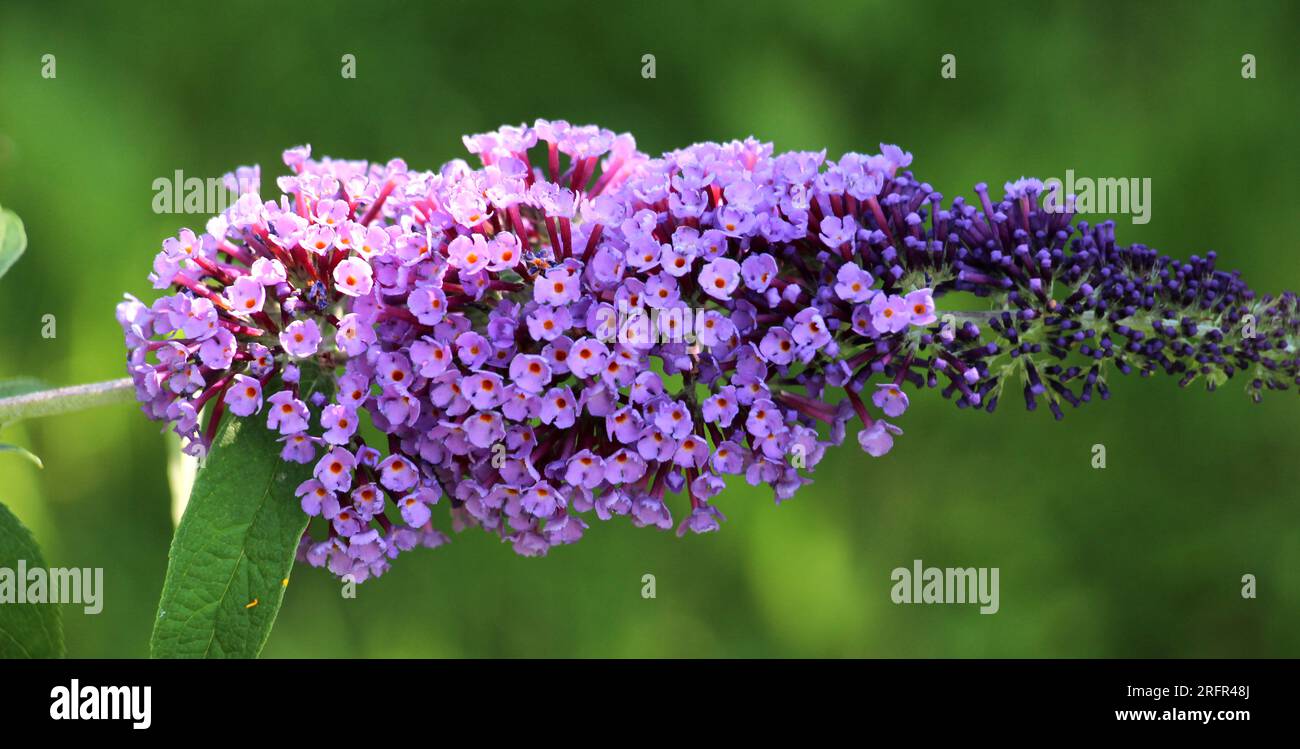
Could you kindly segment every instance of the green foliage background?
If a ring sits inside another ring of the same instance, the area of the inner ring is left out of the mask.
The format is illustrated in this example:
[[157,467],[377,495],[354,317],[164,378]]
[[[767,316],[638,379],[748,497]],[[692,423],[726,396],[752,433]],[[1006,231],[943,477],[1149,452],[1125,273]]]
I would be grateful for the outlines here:
[[[1119,227],[1122,242],[1145,242],[1181,256],[1213,249],[1264,292],[1300,287],[1294,227],[1300,144],[1295,2],[864,3],[520,3],[6,3],[0,10],[0,201],[24,218],[31,248],[0,285],[0,376],[32,375],[58,385],[121,377],[125,359],[112,308],[124,291],[153,299],[145,274],[161,240],[199,217],[153,214],[151,182],[176,170],[204,178],[260,161],[266,185],[278,173],[281,148],[309,141],[319,154],[435,165],[464,154],[459,135],[545,115],[632,131],[644,151],[753,134],[787,148],[872,149],[883,139],[914,151],[916,173],[949,196],[1028,174],[1152,177],[1153,221]],[[1069,414],[1061,425],[1010,401],[994,416],[958,411],[932,391],[914,399],[895,453],[875,461],[850,444],[830,455],[799,499],[775,508],[768,492],[737,484],[719,504],[730,519],[720,534],[682,539],[617,522],[595,525],[581,543],[540,560],[523,560],[482,532],[465,533],[446,549],[414,553],[348,601],[327,573],[298,567],[266,656],[1300,656],[1299,402],[1284,394],[1252,407],[1236,382],[1217,394],[1178,390],[1173,380],[1119,379],[1111,401]],[[162,435],[135,408],[119,407],[19,424],[2,435],[42,456],[44,472],[12,457],[0,461],[0,496],[36,533],[50,565],[105,567],[105,610],[97,617],[64,607],[70,656],[145,656],[172,532]],[[970,606],[894,606],[889,599],[890,571],[919,557],[928,564],[1001,568],[1001,613],[982,617]],[[939,78],[940,56],[957,55],[958,78]],[[1090,468],[1092,444],[1108,447],[1109,468]],[[1240,577],[1257,575],[1258,599],[1242,600]],[[1241,79],[1242,54],[1258,57],[1258,79]],[[357,79],[339,77],[343,53],[357,55]],[[642,54],[657,55],[657,79],[640,78]],[[42,54],[57,55],[57,79],[40,77]],[[657,599],[640,598],[643,574],[657,575]],[[57,338],[41,337],[43,314],[57,316]]]

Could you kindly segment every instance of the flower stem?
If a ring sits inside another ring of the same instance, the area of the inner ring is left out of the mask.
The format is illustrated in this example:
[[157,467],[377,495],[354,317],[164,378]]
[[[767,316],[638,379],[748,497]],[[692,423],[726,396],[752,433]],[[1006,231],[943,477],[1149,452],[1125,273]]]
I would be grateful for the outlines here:
[[130,402],[135,399],[133,382],[129,377],[117,380],[39,391],[0,399],[0,425],[6,425],[22,419],[55,415],[107,405]]

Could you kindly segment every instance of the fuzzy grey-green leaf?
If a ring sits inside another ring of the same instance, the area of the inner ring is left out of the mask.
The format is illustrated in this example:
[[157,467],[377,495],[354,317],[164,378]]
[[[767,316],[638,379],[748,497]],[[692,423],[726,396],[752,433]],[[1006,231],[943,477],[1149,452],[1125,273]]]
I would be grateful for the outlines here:
[[282,602],[297,546],[308,520],[294,494],[294,488],[310,474],[310,467],[281,461],[275,434],[265,428],[260,418],[236,419],[230,416],[222,428],[208,457],[197,475],[186,511],[177,529],[169,555],[169,564],[151,642],[152,657],[256,657],[264,646]]
[[17,579],[21,559],[26,569],[44,568],[45,564],[39,549],[30,532],[4,505],[0,503],[0,659],[17,658],[58,658],[65,654],[59,605],[54,603],[18,603],[18,586],[26,586],[28,581]]
[[0,278],[4,275],[23,253],[26,249],[27,241],[24,225],[17,215],[0,206]]
[[5,443],[0,443],[0,453],[7,452],[16,454],[26,459],[39,468],[44,468],[43,463],[38,456],[19,446]]

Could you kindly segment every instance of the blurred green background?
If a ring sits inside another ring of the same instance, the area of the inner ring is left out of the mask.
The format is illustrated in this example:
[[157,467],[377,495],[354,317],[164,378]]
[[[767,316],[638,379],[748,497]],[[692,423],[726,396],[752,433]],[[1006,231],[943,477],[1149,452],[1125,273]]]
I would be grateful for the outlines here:
[[[204,218],[152,213],[152,181],[178,170],[204,178],[259,161],[270,184],[284,147],[310,141],[316,154],[383,160],[399,155],[421,169],[464,155],[459,136],[544,116],[632,131],[645,152],[753,134],[784,149],[874,150],[883,139],[914,151],[916,173],[949,196],[1026,175],[1149,176],[1153,181],[1152,222],[1119,225],[1120,237],[1184,256],[1213,249],[1264,292],[1300,287],[1294,224],[1300,110],[1296,3],[705,3],[662,0],[618,8],[604,3],[193,3],[70,4],[5,2],[0,11],[0,202],[26,220],[30,250],[0,285],[0,377],[34,375],[58,386],[123,376],[125,355],[112,310],[124,291],[154,299],[145,277],[162,239]],[[1300,656],[1299,401],[1283,394],[1252,407],[1236,380],[1218,394],[1179,390],[1173,380],[1117,379],[1112,401],[1069,414],[1062,424],[1010,401],[994,416],[959,411],[929,390],[900,422],[908,432],[889,457],[873,461],[850,443],[827,457],[813,486],[782,507],[740,482],[717,503],[730,518],[719,534],[685,538],[598,520],[583,542],[531,561],[475,530],[441,550],[416,552],[347,601],[327,573],[299,567],[265,656],[1065,656]],[[46,470],[0,457],[0,497],[36,532],[50,565],[105,567],[105,608],[98,617],[64,606],[69,656],[144,657],[172,534],[163,436],[135,407],[121,406],[16,425],[1,435],[43,456]],[[928,565],[1000,567],[1001,612],[983,617],[971,606],[898,606],[890,602],[890,571],[919,557]],[[940,79],[940,57],[957,55],[957,79]],[[1242,600],[1240,578],[1257,575],[1258,599]],[[1094,443],[1108,447],[1107,469],[1090,468]],[[340,77],[342,54],[357,56],[356,80]],[[56,55],[57,79],[41,78],[41,55]],[[1258,78],[1243,81],[1241,56],[1257,57]],[[657,55],[657,78],[643,80],[641,56]],[[57,338],[41,337],[43,314],[57,316]],[[645,573],[657,576],[657,598],[640,597]]]

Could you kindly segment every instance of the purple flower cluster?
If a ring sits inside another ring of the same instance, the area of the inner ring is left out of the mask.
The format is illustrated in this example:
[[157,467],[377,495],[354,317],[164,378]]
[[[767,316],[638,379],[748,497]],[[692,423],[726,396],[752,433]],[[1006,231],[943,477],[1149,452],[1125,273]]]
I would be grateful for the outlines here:
[[[1079,376],[1087,400],[1107,358],[1184,372],[1263,368],[1294,378],[1295,298],[1259,303],[1208,259],[1182,266],[1138,248],[1115,248],[1108,228],[1087,229],[1069,248],[1070,217],[1038,208],[1039,183],[1014,183],[996,208],[980,186],[981,209],[943,198],[906,171],[913,157],[894,146],[829,162],[824,151],[782,153],[759,141],[699,144],[652,159],[636,150],[631,135],[540,120],[463,139],[482,167],[455,160],[436,172],[412,172],[400,159],[383,164],[310,158],[309,147],[286,150],[276,199],[263,199],[252,168],[229,176],[248,191],[197,235],[188,229],[163,243],[150,277],[156,289],[175,290],[149,306],[131,297],[117,307],[140,400],[149,417],[171,423],[191,454],[204,455],[225,415],[258,418],[281,435],[283,460],[314,465],[313,478],[296,488],[304,513],[323,519],[324,537],[304,536],[299,558],[358,580],[383,573],[399,552],[447,540],[433,525],[431,507],[446,499],[454,528],[479,525],[530,557],[581,538],[589,517],[627,516],[634,525],[709,532],[724,518],[713,503],[729,474],[772,486],[778,501],[790,498],[856,418],[859,446],[874,457],[890,451],[909,401],[903,385],[938,387],[964,405],[993,407],[1009,373],[1026,375],[1027,398],[1079,400],[1066,383]],[[1232,346],[1196,320],[1232,321],[1256,313],[1264,341]],[[995,298],[995,310],[985,316],[936,312],[935,295],[956,291]],[[1032,364],[1047,355],[1088,357],[1089,367]],[[1167,316],[1176,308],[1205,314],[1142,320],[1139,310]],[[685,494],[679,522],[666,502],[669,494]],[[1000,336],[986,342],[978,320]]]

